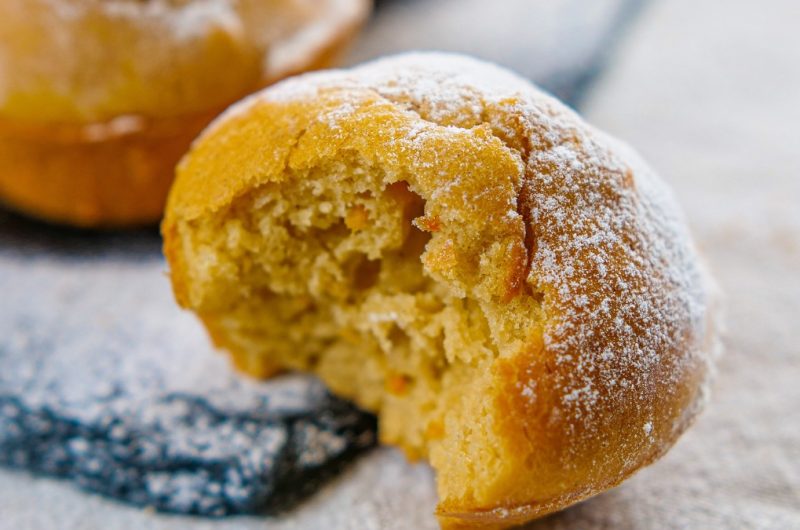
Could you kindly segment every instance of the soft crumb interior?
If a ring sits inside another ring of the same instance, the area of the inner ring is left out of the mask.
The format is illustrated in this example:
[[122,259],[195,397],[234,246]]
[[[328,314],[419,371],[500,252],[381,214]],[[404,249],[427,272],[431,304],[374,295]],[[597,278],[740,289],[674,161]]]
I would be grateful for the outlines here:
[[[424,214],[424,200],[414,192],[412,178],[386,174],[379,168],[366,166],[358,160],[343,159],[301,174],[287,174],[282,182],[265,185],[236,200],[230,209],[194,222],[183,250],[188,259],[192,302],[217,338],[249,372],[266,371],[263,366],[313,371],[334,391],[381,415],[381,440],[402,446],[411,458],[429,456],[433,447],[466,455],[446,473],[465,488],[481,480],[480,473],[493,473],[486,450],[498,446],[493,439],[491,404],[485,390],[490,383],[490,365],[506,346],[522,338],[513,335],[535,315],[525,310],[524,322],[511,322],[507,314],[521,319],[518,304],[534,300],[511,302],[502,314],[430,277],[420,259],[432,235],[415,226],[414,220]],[[442,458],[438,465],[448,467],[448,458]],[[465,432],[462,425],[474,426]]]

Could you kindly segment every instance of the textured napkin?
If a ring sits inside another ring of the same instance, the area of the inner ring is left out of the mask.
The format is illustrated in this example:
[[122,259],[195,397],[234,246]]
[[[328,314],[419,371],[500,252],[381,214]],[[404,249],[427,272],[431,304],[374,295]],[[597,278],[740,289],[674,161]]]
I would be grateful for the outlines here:
[[156,232],[122,235],[80,234],[4,216],[0,218],[0,291],[3,305],[0,332],[0,463],[71,479],[83,488],[137,504],[166,511],[217,516],[233,513],[280,510],[294,503],[341,463],[374,443],[374,418],[329,395],[317,380],[297,375],[282,377],[268,383],[256,383],[232,373],[225,358],[213,351],[194,317],[180,311],[172,299]]

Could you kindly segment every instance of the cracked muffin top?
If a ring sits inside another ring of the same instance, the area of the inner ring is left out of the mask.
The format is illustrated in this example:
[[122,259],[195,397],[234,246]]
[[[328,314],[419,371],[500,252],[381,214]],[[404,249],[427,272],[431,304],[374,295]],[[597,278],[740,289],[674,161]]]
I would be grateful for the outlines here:
[[162,229],[178,302],[198,312],[218,345],[230,350],[241,368],[261,376],[286,368],[314,371],[336,392],[379,414],[382,441],[400,445],[411,457],[427,457],[437,472],[442,525],[455,528],[510,526],[547,513],[613,486],[666,451],[693,420],[702,401],[714,339],[709,303],[711,287],[670,191],[628,147],[592,128],[562,104],[506,70],[462,56],[443,54],[410,54],[377,61],[349,70],[308,74],[281,83],[238,104],[208,128],[179,167]]

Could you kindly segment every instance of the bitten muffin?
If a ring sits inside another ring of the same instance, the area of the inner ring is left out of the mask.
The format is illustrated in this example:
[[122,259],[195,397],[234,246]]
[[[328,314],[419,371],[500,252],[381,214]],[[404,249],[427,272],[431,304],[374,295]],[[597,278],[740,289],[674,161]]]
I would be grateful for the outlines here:
[[583,122],[575,113],[514,74],[486,63],[455,55],[413,54],[382,60],[350,70],[308,74],[281,83],[239,103],[207,129],[180,164],[162,228],[176,299],[201,317],[217,345],[229,351],[240,369],[260,377],[287,369],[314,372],[336,393],[379,415],[381,441],[401,447],[411,459],[426,458],[436,471],[440,501],[437,513],[443,528],[503,528],[553,512],[611,487],[664,454],[697,415],[703,398],[715,336],[709,306],[710,284],[671,192],[630,149]]
[[369,11],[367,0],[0,0],[0,200],[11,207],[48,220],[83,226],[107,226],[151,223],[160,219],[177,160],[187,151],[192,139],[227,105],[264,85],[291,74],[327,65],[346,43]]

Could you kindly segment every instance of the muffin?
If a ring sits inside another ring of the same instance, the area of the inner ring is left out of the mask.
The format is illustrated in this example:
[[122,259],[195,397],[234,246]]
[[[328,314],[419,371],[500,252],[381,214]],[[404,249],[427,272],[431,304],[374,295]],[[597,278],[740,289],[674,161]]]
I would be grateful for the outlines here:
[[503,528],[539,517],[608,489],[664,454],[695,418],[703,401],[715,339],[710,283],[671,192],[631,149],[588,125],[568,108],[508,71],[467,57],[433,53],[396,56],[348,70],[307,74],[280,83],[241,102],[212,123],[180,164],[162,227],[175,298],[201,318],[217,346],[229,351],[239,369],[262,378],[286,369],[315,373],[336,393],[378,414],[381,441],[402,448],[410,459],[426,458],[435,470],[440,501],[437,513],[443,528]]
[[327,65],[349,40],[368,12],[367,0],[0,0],[0,181],[0,200],[13,208],[47,220],[81,226],[116,226],[157,222],[160,218],[176,163],[205,125],[230,103],[268,83],[294,73]]

